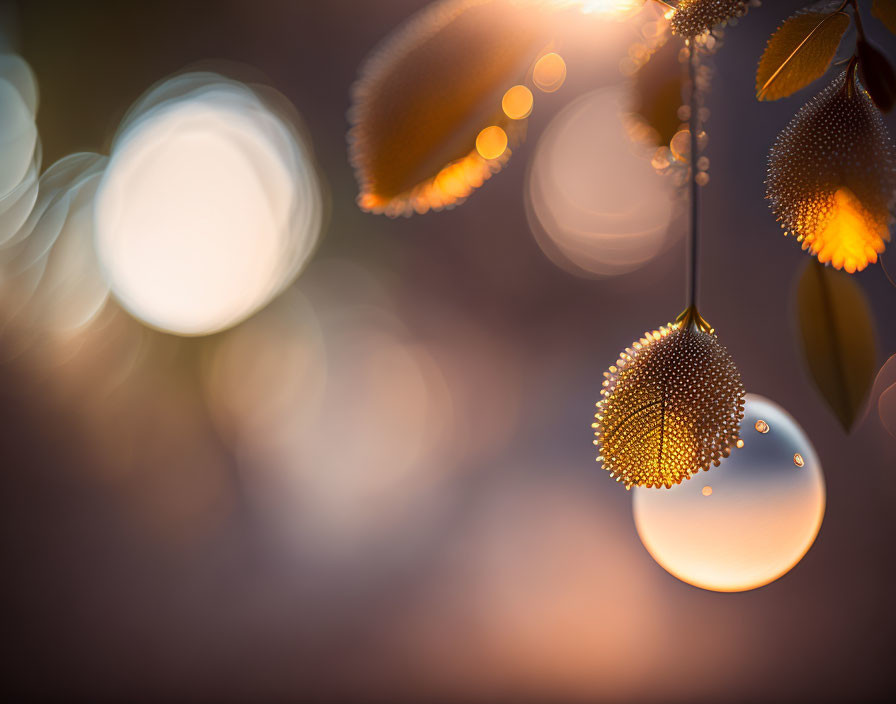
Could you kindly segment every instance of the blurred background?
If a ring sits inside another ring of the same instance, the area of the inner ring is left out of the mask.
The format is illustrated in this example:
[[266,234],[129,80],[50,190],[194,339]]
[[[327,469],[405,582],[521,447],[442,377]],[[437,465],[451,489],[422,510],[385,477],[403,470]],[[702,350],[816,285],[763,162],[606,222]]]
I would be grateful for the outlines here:
[[[765,158],[774,137],[821,84],[774,104],[754,100],[754,68],[768,35],[801,2],[767,2],[726,33],[707,100],[710,173],[704,192],[701,307],[740,367],[747,390],[774,400],[794,416],[814,444],[826,476],[827,514],[815,544],[793,571],[768,586],[738,594],[713,593],[680,582],[656,564],[637,538],[629,494],[595,465],[590,423],[604,371],[622,349],[684,308],[683,209],[654,181],[635,229],[648,259],[623,249],[598,262],[556,233],[581,232],[588,222],[559,223],[549,197],[556,158],[576,159],[582,183],[611,189],[600,155],[614,158],[622,133],[589,143],[586,132],[619,98],[628,28],[598,12],[582,22],[563,49],[568,74],[560,90],[537,95],[525,144],[461,208],[395,220],[360,212],[346,149],[350,89],[368,52],[424,3],[417,0],[142,2],[0,2],[0,50],[19,53],[33,68],[41,92],[37,120],[45,167],[74,151],[107,153],[128,107],[156,81],[200,62],[251,67],[251,78],[281,91],[301,114],[324,193],[322,239],[301,276],[267,307],[234,328],[206,337],[179,338],[141,325],[110,299],[78,334],[44,338],[5,324],[0,339],[0,462],[6,482],[0,501],[6,653],[1,686],[10,700],[247,701],[285,700],[732,701],[874,700],[892,693],[891,657],[896,631],[893,552],[896,446],[873,408],[846,436],[804,372],[794,328],[793,289],[808,257],[779,230],[764,201]],[[877,322],[879,366],[896,351],[895,290],[877,265],[857,275]],[[893,38],[869,16],[867,30],[894,54]],[[554,222],[553,239],[538,225]]]

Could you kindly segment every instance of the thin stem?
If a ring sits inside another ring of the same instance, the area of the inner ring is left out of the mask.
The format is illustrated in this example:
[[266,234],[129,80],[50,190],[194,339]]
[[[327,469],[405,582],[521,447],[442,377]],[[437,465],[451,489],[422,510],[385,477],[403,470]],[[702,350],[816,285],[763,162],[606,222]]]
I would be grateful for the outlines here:
[[690,143],[690,227],[689,250],[689,272],[690,270],[688,297],[690,307],[696,308],[698,276],[699,214],[699,185],[697,180],[698,172],[697,166],[698,156],[699,107],[698,102],[696,77],[698,61],[696,43],[692,38],[688,43],[689,47],[688,61],[690,86],[690,108],[689,121]]

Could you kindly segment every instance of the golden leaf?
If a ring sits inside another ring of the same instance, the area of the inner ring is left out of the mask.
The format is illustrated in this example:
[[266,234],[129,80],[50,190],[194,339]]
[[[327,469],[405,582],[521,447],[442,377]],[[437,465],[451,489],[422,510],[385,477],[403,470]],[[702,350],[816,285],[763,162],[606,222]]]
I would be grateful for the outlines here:
[[892,33],[896,34],[896,0],[873,0],[871,9],[872,15],[879,19]]
[[[349,151],[360,185],[359,205],[366,210],[394,215],[438,209],[460,202],[502,165],[525,132],[525,119],[512,119],[502,109],[502,98],[527,72],[552,35],[547,14],[536,3],[510,0],[446,0],[426,8],[387,38],[368,60],[354,89],[350,114]],[[487,128],[498,128],[481,135],[478,152],[476,139]]]
[[627,486],[670,487],[727,457],[737,441],[744,407],[744,391],[739,372],[730,355],[695,309],[690,308],[675,322],[647,334],[624,351],[607,373],[593,426],[601,455],[597,458],[616,480]]
[[715,26],[745,15],[750,5],[750,0],[680,0],[671,20],[673,32],[686,37],[693,37],[709,31]]
[[852,278],[814,261],[810,261],[800,277],[797,292],[797,302],[800,336],[803,354],[813,381],[828,405],[846,431],[850,430],[863,405],[873,379],[875,368],[875,334],[869,305],[862,290]]
[[848,70],[802,108],[778,137],[770,153],[766,186],[772,210],[786,232],[795,235],[803,248],[823,262],[853,273],[876,261],[890,239],[889,227],[896,196],[896,148],[888,135],[881,116],[866,92],[859,88],[853,70]]
[[827,70],[850,23],[850,17],[842,11],[828,13],[805,11],[796,14],[787,19],[769,40],[759,64],[756,76],[756,92],[758,100],[776,100],[790,95],[822,76]]

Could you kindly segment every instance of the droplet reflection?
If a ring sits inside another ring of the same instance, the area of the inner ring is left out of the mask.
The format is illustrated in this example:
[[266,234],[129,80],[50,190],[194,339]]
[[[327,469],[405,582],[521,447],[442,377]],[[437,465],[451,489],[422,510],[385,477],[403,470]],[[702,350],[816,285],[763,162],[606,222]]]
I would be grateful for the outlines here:
[[[825,506],[825,488],[821,466],[812,444],[794,419],[776,404],[758,395],[746,394],[745,423],[754,423],[762,417],[772,429],[763,438],[752,441],[723,461],[719,468],[711,470],[713,501],[704,501],[705,487],[693,479],[667,490],[634,489],[633,508],[638,534],[652,557],[666,570],[683,581],[705,589],[719,591],[744,591],[762,586],[784,575],[798,563],[814,542],[823,518]],[[803,471],[793,472],[795,448],[803,461]]]

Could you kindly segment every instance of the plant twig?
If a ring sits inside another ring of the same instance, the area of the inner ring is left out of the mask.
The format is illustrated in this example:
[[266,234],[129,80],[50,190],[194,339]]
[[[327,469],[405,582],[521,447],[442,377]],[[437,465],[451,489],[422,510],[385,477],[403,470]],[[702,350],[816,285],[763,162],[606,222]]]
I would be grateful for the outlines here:
[[690,143],[690,215],[689,264],[690,272],[688,296],[689,306],[695,309],[697,296],[698,272],[699,218],[699,185],[697,180],[698,142],[699,118],[698,114],[697,67],[698,57],[695,39],[689,41],[689,54],[688,59],[690,87],[690,108],[689,121]]

